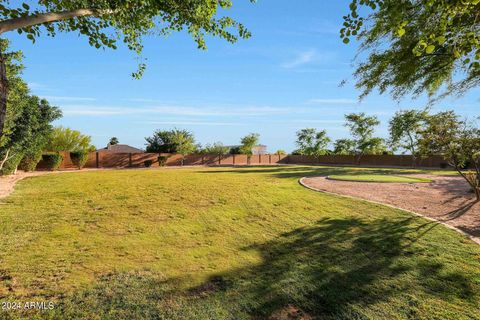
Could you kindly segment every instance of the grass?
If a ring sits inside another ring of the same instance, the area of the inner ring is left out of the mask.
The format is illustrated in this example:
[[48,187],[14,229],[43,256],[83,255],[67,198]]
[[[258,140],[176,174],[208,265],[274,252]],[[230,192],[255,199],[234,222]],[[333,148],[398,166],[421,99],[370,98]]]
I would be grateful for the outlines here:
[[411,177],[394,175],[386,174],[354,174],[352,175],[334,175],[328,176],[328,179],[333,180],[347,181],[366,182],[394,183],[420,183],[431,182],[432,180],[427,178]]
[[322,319],[480,319],[480,247],[457,232],[399,210],[311,191],[300,186],[297,179],[303,176],[363,173],[368,174],[403,174],[413,171],[317,167],[254,167],[244,168],[133,170],[68,173],[30,178],[20,182],[11,196],[0,201],[0,295],[2,301],[55,301],[55,309],[47,311],[0,311],[0,318],[61,319],[242,319],[275,317],[281,319],[309,316]]

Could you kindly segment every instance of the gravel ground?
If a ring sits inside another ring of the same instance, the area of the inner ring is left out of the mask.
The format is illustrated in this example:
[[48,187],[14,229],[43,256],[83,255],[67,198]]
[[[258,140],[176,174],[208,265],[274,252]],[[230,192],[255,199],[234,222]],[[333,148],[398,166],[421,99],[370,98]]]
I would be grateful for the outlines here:
[[3,198],[8,196],[13,190],[16,183],[17,182],[27,177],[37,176],[52,173],[50,172],[45,171],[27,172],[19,171],[14,175],[4,176],[0,176],[0,198]]
[[476,238],[480,241],[480,203],[475,203],[475,197],[466,181],[462,177],[430,175],[411,175],[417,177],[424,177],[432,179],[432,183],[387,183],[353,182],[329,180],[324,177],[303,178],[302,182],[307,186],[322,191],[364,199],[383,203],[418,213],[455,227]]

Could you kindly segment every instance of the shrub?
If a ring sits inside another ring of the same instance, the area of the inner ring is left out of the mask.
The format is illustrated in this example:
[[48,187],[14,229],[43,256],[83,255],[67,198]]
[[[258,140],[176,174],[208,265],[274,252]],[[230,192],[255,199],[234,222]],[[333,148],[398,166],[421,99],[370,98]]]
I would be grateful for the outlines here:
[[159,156],[158,159],[159,166],[163,166],[161,167],[165,166],[168,159],[168,157],[166,156]]
[[15,173],[23,157],[23,154],[18,154],[20,155],[16,155],[7,160],[4,165],[0,172],[0,175],[9,175]]
[[57,170],[60,166],[63,160],[63,156],[61,154],[55,153],[48,153],[50,154],[46,154],[42,155],[42,159],[45,163],[47,169],[52,171]]
[[145,160],[144,162],[144,166],[147,167],[147,168],[152,166],[153,162],[153,160]]
[[441,163],[440,164],[440,168],[445,169],[449,166],[448,163],[443,162]]
[[75,152],[70,152],[70,157],[72,161],[73,164],[77,166],[78,169],[82,169],[85,165],[88,159],[89,153],[88,151],[73,151]]
[[34,171],[36,168],[39,162],[42,158],[42,152],[41,151],[31,154],[25,154],[19,165],[19,169],[29,172]]

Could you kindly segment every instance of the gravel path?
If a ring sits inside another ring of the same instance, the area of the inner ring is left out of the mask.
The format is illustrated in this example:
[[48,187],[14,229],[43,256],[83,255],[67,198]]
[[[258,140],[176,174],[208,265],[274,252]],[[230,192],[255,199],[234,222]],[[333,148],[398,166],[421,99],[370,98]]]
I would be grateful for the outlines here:
[[328,180],[324,177],[303,178],[301,182],[307,187],[317,190],[378,202],[415,212],[423,216],[432,218],[440,222],[454,227],[475,238],[476,242],[480,243],[480,203],[474,203],[475,195],[471,192],[468,184],[461,177],[451,176],[425,175],[411,175],[417,177],[424,177],[432,179],[432,183],[385,183],[355,182]]
[[13,192],[15,184],[19,181],[25,178],[30,177],[48,174],[52,173],[53,172],[44,171],[28,172],[18,171],[17,174],[13,175],[5,176],[0,176],[0,199],[3,198],[7,197],[9,195]]

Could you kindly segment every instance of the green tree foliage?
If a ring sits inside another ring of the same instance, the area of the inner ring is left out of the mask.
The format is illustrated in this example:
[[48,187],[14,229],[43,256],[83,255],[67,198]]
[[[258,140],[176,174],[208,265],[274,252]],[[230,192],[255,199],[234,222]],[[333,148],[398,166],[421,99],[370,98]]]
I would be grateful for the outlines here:
[[48,142],[45,148],[45,151],[52,152],[58,152],[62,151],[71,152],[88,151],[92,151],[96,149],[91,143],[91,137],[83,134],[79,131],[68,128],[60,127],[55,127],[51,134]]
[[276,151],[275,154],[276,155],[280,155],[278,156],[285,155],[288,153],[284,150],[280,149]]
[[195,143],[193,133],[189,132],[185,130],[174,130],[172,137],[172,141],[176,148],[177,153],[182,155],[182,159],[181,163],[182,167],[184,165],[185,155],[196,152],[198,147]]
[[117,137],[112,137],[111,139],[110,137],[109,143],[110,145],[114,145],[119,144],[119,141]]
[[358,162],[363,155],[380,154],[386,152],[386,147],[382,138],[374,137],[375,127],[381,124],[376,116],[368,116],[364,113],[353,113],[345,115],[346,122],[345,126],[349,129],[354,141],[354,151],[358,158]]
[[414,163],[418,153],[417,146],[420,133],[425,127],[428,117],[428,111],[424,110],[413,110],[405,110],[397,111],[389,122],[390,144],[393,150],[400,148],[412,155]]
[[232,148],[231,146],[229,153],[233,155],[240,154],[242,154],[241,150],[241,146],[233,146]]
[[146,142],[146,151],[153,153],[177,153],[177,146],[174,144],[173,139],[174,131],[178,130],[177,129],[169,131],[165,130],[159,130],[155,131],[153,135],[145,138]]
[[229,153],[230,152],[230,148],[222,143],[220,142],[216,142],[210,145],[208,144],[201,150],[203,154],[207,154],[224,155]]
[[[250,164],[251,158],[253,154],[253,148],[259,143],[259,139],[260,135],[256,133],[251,133],[241,138],[241,144],[237,151],[238,151],[238,153],[247,155],[247,164]],[[232,152],[236,152],[235,150]]]
[[160,1],[150,0],[143,1],[133,0],[61,0],[40,0],[31,5],[33,1],[3,2],[0,8],[0,34],[6,32],[15,30],[34,42],[40,35],[56,36],[58,32],[77,32],[88,39],[89,44],[97,48],[109,48],[116,49],[119,41],[125,43],[130,50],[140,54],[143,48],[142,41],[143,36],[158,35],[167,35],[173,32],[187,31],[201,49],[206,49],[205,36],[210,35],[222,38],[229,42],[235,42],[240,38],[250,38],[250,33],[242,24],[223,14],[222,9],[228,9],[233,5],[231,0],[212,1],[208,0],[164,0]]
[[[422,155],[442,155],[447,162],[456,169],[469,184],[475,192],[478,201],[480,198],[480,129],[473,123],[462,120],[452,111],[441,112],[429,117],[427,127],[421,132],[419,142],[419,150]],[[464,172],[461,170],[468,166],[473,166],[474,171]]]
[[376,88],[382,93],[389,92],[397,99],[409,94],[417,95],[428,92],[432,98],[453,94],[461,94],[471,88],[478,86],[480,82],[480,39],[478,33],[480,22],[478,15],[480,8],[480,0],[455,0],[449,1],[429,0],[352,0],[350,4],[350,13],[344,17],[344,26],[339,33],[346,44],[353,36],[361,43],[360,50],[369,54],[368,58],[360,62],[356,70],[357,87],[363,91],[363,97]]
[[[175,129],[171,130],[158,130],[150,137],[145,138],[146,142],[146,151],[154,153],[182,153],[183,149],[191,149],[190,153],[196,151],[197,147],[195,144],[193,133],[186,130]],[[196,147],[192,149],[191,145]]]
[[324,130],[318,131],[313,128],[306,128],[301,130],[296,133],[297,137],[296,143],[298,148],[294,153],[296,154],[312,156],[319,156],[324,155],[328,153],[327,147],[331,140],[327,135],[327,132]]
[[350,139],[339,139],[334,142],[334,149],[333,153],[339,155],[351,155],[355,153],[355,141],[354,141]]
[[[225,15],[223,11],[233,6],[231,0],[212,1],[208,0],[104,0],[39,0],[37,1],[2,1],[0,5],[0,34],[11,31],[15,31],[34,42],[40,35],[55,36],[60,32],[75,32],[87,38],[90,45],[96,48],[109,48],[116,49],[118,42],[126,43],[127,48],[140,55],[143,49],[142,39],[146,36],[157,35],[166,36],[173,32],[179,32],[184,31],[191,35],[198,47],[202,49],[206,48],[205,36],[209,35],[221,38],[234,44],[239,38],[250,38],[250,32],[240,23]],[[7,82],[1,71],[5,61],[3,54],[6,51],[0,51],[0,139],[3,135],[4,119],[6,108]],[[141,60],[138,71],[133,73],[134,77],[139,78],[145,69],[145,63]]]
[[239,150],[241,154],[245,154],[249,156],[253,155],[253,147],[254,147],[258,144],[260,135],[256,133],[250,133],[241,139],[241,145]]
[[[14,172],[22,161],[22,169],[29,170],[33,170],[40,159],[44,147],[47,142],[50,133],[52,129],[51,122],[61,117],[61,113],[59,109],[51,106],[47,101],[39,98],[30,94],[28,87],[21,77],[21,73],[23,69],[23,65],[21,64],[22,56],[20,52],[13,52],[7,56],[8,58],[6,62],[7,70],[10,79],[9,84],[10,93],[8,97],[6,119],[4,134],[0,139],[0,173],[7,174]],[[4,40],[0,40],[0,45],[4,48],[8,47],[8,42]]]

